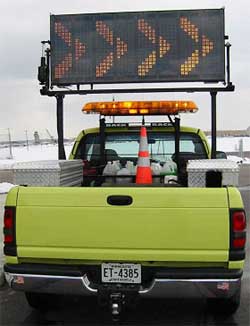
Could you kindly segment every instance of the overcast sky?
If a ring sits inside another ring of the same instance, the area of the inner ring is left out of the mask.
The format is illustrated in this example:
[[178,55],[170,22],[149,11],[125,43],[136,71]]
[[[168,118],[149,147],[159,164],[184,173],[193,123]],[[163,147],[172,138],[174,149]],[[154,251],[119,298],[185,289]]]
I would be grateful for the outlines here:
[[[56,99],[40,95],[39,91],[40,87],[37,78],[37,68],[40,62],[41,50],[41,41],[49,39],[50,22],[49,18],[50,14],[87,13],[125,11],[219,8],[225,7],[225,29],[231,44],[231,79],[237,88],[234,93],[219,93],[217,97],[218,116],[217,129],[245,129],[250,126],[250,25],[250,4],[248,0],[195,1],[141,0],[58,0],[45,0],[41,1],[29,0],[0,0],[0,31],[1,35],[0,56],[0,136],[3,132],[3,129],[10,128],[13,139],[24,139],[26,129],[31,140],[35,131],[38,131],[41,137],[46,137],[46,128],[56,137]],[[182,115],[182,124],[200,127],[206,130],[210,130],[210,96],[206,94],[172,94],[159,94],[115,95],[115,99],[119,100],[136,98],[145,100],[156,99],[192,99],[199,105],[199,112],[194,115]],[[97,123],[95,118],[81,114],[81,109],[84,103],[91,101],[106,100],[112,100],[113,95],[83,96],[66,96],[64,111],[64,131],[65,137],[75,137],[81,129]]]

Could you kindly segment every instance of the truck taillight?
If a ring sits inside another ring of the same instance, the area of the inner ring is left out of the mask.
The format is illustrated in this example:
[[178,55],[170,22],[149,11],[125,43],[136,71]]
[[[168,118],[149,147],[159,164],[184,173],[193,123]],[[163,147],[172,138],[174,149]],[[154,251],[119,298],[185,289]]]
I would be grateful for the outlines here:
[[238,239],[233,239],[233,246],[235,249],[240,248],[244,248],[244,247],[246,243],[246,238],[240,238]]
[[244,211],[235,211],[232,216],[233,220],[233,231],[237,232],[238,231],[244,231],[246,228],[246,219]]
[[4,227],[3,231],[4,235],[4,253],[7,255],[12,255],[12,256],[16,254],[16,244],[15,225],[16,213],[15,207],[5,207],[4,216]]
[[232,249],[244,249],[246,242],[246,218],[244,210],[232,210],[231,213],[231,231],[232,229],[231,236],[231,245]]

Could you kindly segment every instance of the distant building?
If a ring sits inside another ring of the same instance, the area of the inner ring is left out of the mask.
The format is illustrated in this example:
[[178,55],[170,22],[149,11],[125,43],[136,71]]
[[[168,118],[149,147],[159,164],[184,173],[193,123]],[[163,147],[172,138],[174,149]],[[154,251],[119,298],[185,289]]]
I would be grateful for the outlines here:
[[34,133],[34,144],[37,145],[41,143],[39,134],[36,130]]
[[[245,130],[217,130],[217,137],[226,137],[230,136],[235,137],[250,137],[250,126]],[[211,131],[205,131],[205,133],[208,137],[209,136],[211,135]]]

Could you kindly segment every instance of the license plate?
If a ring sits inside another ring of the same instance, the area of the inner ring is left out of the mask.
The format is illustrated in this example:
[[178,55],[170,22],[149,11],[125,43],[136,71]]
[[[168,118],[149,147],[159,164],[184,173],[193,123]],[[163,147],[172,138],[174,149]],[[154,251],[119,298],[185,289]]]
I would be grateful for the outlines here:
[[141,265],[139,264],[134,264],[126,263],[122,264],[118,263],[103,263],[102,266],[102,282],[105,283],[121,283],[136,284],[140,284],[141,282]]

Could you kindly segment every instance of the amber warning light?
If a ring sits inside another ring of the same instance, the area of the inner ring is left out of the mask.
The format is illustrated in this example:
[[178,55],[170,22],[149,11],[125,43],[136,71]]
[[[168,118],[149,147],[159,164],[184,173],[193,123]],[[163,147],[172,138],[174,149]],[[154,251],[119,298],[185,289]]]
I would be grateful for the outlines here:
[[176,115],[180,113],[184,113],[188,112],[195,113],[198,109],[195,103],[191,101],[121,101],[119,102],[96,102],[88,103],[83,107],[82,112],[89,114],[100,114],[105,116],[140,115]]

